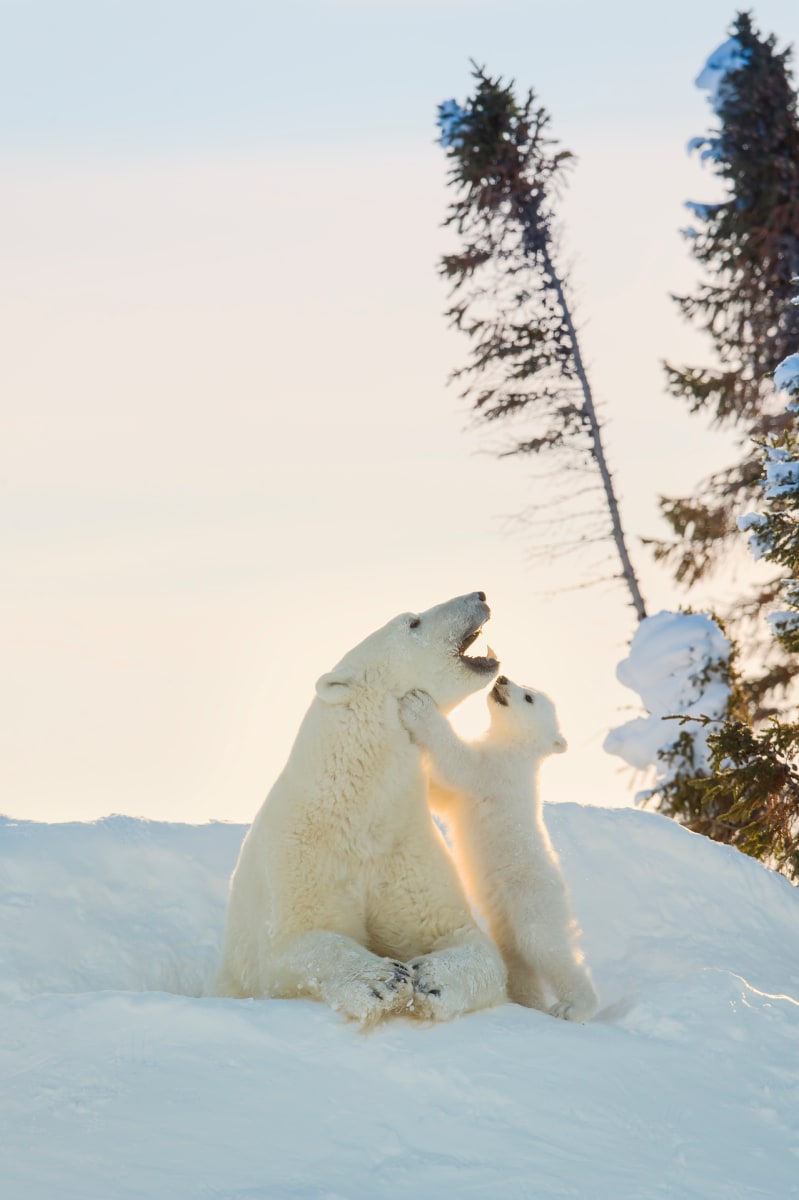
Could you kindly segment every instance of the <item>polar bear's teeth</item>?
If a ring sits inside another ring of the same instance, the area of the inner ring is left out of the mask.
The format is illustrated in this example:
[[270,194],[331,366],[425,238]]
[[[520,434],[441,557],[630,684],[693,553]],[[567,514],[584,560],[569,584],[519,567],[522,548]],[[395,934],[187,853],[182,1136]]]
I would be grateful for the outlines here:
[[459,646],[458,651],[461,657],[467,656],[466,655],[467,650],[469,650],[479,637],[481,633],[481,629],[477,629],[464,637]]
[[[493,656],[493,652],[489,646],[484,653],[475,643],[482,633],[482,629],[478,629],[471,634],[466,636],[460,644],[458,652],[461,661],[473,670],[486,674],[495,670],[499,663]],[[482,643],[485,645],[485,638]]]
[[482,630],[479,636],[478,634],[477,644],[471,648],[473,652],[468,657],[488,663],[498,660],[495,652],[482,635]]

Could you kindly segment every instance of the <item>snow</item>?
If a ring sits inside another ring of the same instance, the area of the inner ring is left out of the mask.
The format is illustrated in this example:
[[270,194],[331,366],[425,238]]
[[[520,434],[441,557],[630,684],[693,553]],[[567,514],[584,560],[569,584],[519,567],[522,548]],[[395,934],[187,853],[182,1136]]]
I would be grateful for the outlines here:
[[737,518],[737,528],[742,532],[746,532],[752,529],[760,529],[766,527],[768,523],[767,517],[763,514],[757,513],[749,513]]
[[787,392],[792,401],[788,405],[788,409],[795,408],[799,400],[799,353],[795,353],[782,360],[775,370],[773,378],[775,386],[778,391],[783,390]]
[[700,161],[704,162],[709,159],[718,160],[720,155],[719,144],[719,138],[711,136],[699,136],[690,138],[686,146],[686,152],[690,154],[701,150]]
[[776,611],[766,615],[765,619],[770,628],[773,635],[778,636],[793,632],[799,629],[799,612],[787,610]]
[[0,1172],[3,1200],[381,1200],[400,1195],[473,1197],[722,1200],[796,1195],[799,1152],[799,895],[784,879],[728,847],[713,844],[650,812],[551,805],[546,818],[572,889],[602,1007],[595,1021],[579,1027],[511,1005],[428,1028],[400,1018],[365,1036],[323,1006],[304,1001],[238,1001],[200,998],[221,942],[226,882],[245,828],[231,825],[182,826],[115,818],[87,826],[0,821],[0,1071],[5,1084],[0,1101]]
[[437,123],[441,131],[439,140],[442,147],[458,147],[462,145],[463,138],[459,136],[459,131],[463,123],[468,116],[468,111],[460,106],[453,98],[441,103],[438,107],[438,114]]
[[663,611],[641,622],[631,643],[629,656],[618,666],[617,675],[622,684],[639,692],[643,704],[651,711],[682,711],[680,706],[686,702],[686,691],[693,691],[693,677],[707,661],[730,658],[730,643],[709,614]]
[[765,465],[765,486],[764,495],[767,500],[787,495],[795,491],[799,482],[799,461],[792,460],[789,453],[784,449],[777,447],[769,446],[767,450]]
[[[766,445],[763,459],[764,473],[763,495],[765,500],[773,500],[791,496],[795,504],[799,491],[799,462],[793,441],[789,439],[787,445],[776,444],[776,438]],[[748,540],[748,548],[755,561],[765,557],[775,557],[775,532],[767,515],[750,512],[738,518],[738,529],[743,532],[753,531]],[[790,399],[786,407],[789,412],[799,411],[799,354],[791,354],[781,361],[774,372],[774,383],[777,390],[787,392]],[[782,637],[794,633],[799,625],[799,612],[781,611],[765,615],[773,636]],[[796,580],[786,579],[781,582],[784,598],[795,607],[799,602],[799,591]]]
[[[708,93],[707,99],[715,114],[721,117],[721,108],[731,94],[730,74],[745,67],[750,59],[737,38],[731,38],[710,55],[695,81],[695,85]],[[716,163],[721,157],[720,138],[713,134],[691,138],[687,144],[688,153],[700,151],[700,159],[703,163],[709,160]],[[688,202],[686,206],[703,220],[708,220],[721,205],[704,205]]]
[[702,221],[706,221],[712,217],[720,206],[716,204],[707,204],[690,201],[685,201],[684,206],[695,216]]
[[715,112],[719,113],[720,108],[729,93],[729,74],[742,69],[748,63],[748,56],[738,39],[730,38],[710,55],[695,81],[697,87],[708,92],[708,101]]
[[638,693],[649,715],[636,718],[610,731],[603,744],[606,752],[619,756],[639,771],[656,766],[659,783],[668,782],[674,769],[659,759],[659,754],[669,749],[685,729],[691,734],[694,744],[695,765],[699,771],[706,769],[708,760],[707,735],[714,726],[682,725],[667,718],[676,716],[722,718],[730,695],[724,672],[731,653],[731,644],[709,614],[663,611],[641,622],[631,642],[628,657],[619,664],[616,674],[620,682]]
[[759,561],[769,548],[769,541],[767,536],[768,520],[764,514],[750,512],[737,518],[737,528],[742,532],[754,531],[748,540],[748,550],[755,561]]
[[190,826],[148,822],[128,817],[113,817],[94,823],[46,824],[0,821],[0,1000],[17,1000],[41,992],[92,992],[111,988],[127,991],[160,991],[200,995],[218,958],[220,914],[226,904],[227,884],[243,835],[242,826],[221,824]]

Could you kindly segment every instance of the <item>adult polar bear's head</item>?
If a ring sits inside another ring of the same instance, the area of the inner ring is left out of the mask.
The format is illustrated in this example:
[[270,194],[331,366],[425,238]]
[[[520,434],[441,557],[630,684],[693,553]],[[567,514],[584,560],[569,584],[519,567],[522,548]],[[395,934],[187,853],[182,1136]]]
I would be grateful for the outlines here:
[[489,694],[490,734],[492,742],[521,747],[532,756],[539,758],[566,751],[567,743],[561,731],[555,707],[551,699],[542,692],[513,682],[504,676],[499,676]]
[[451,599],[422,613],[403,613],[373,633],[346,655],[335,668],[317,681],[316,694],[326,705],[351,705],[367,692],[387,694],[398,697],[413,689],[422,689],[429,693],[441,710],[448,711],[474,692],[485,686],[497,672],[500,665],[490,652],[485,656],[469,656],[468,651],[491,614],[482,591]]

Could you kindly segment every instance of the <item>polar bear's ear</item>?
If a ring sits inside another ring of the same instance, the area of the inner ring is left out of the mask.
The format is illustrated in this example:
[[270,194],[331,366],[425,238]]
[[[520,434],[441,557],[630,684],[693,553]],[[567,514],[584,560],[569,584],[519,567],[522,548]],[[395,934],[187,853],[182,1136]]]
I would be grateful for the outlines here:
[[332,705],[345,704],[351,701],[357,689],[358,679],[353,673],[342,670],[335,670],[321,676],[317,681],[315,687],[317,697],[325,703]]
[[568,746],[566,739],[561,735],[556,738],[553,745],[553,753],[566,753]]

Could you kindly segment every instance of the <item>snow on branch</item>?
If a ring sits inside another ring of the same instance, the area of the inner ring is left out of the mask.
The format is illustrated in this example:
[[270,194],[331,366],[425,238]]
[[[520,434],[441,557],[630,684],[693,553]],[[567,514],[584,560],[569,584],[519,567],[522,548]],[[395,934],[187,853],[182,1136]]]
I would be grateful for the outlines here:
[[440,130],[439,142],[444,147],[459,147],[463,145],[463,138],[460,133],[462,126],[469,116],[468,110],[459,105],[455,99],[449,99],[438,106],[437,124]]
[[708,93],[707,100],[715,112],[719,113],[721,107],[728,95],[731,84],[729,76],[747,65],[749,56],[738,39],[732,36],[710,55],[695,81],[696,87]]
[[655,788],[637,794],[636,799],[640,803],[681,777],[707,774],[709,761],[707,737],[717,725],[683,725],[666,717],[709,717],[714,724],[725,716],[731,695],[729,676],[732,645],[710,614],[663,611],[641,622],[632,640],[628,657],[616,668],[619,682],[637,692],[647,713],[609,731],[603,748],[640,771],[655,769]]
[[773,377],[776,390],[786,392],[789,398],[787,409],[795,411],[799,408],[799,353],[794,353],[781,361],[775,370]]
[[[799,651],[799,588],[795,577],[799,568],[799,443],[790,428],[774,434],[761,445],[763,472],[762,482],[764,512],[749,512],[737,519],[739,531],[749,532],[749,551],[756,560],[764,559],[778,564],[792,575],[780,582],[781,595],[789,606],[788,610],[770,613],[766,618],[772,633],[784,647],[794,653]],[[794,413],[799,411],[799,352],[782,359],[773,374],[775,388],[788,396],[787,410]]]

